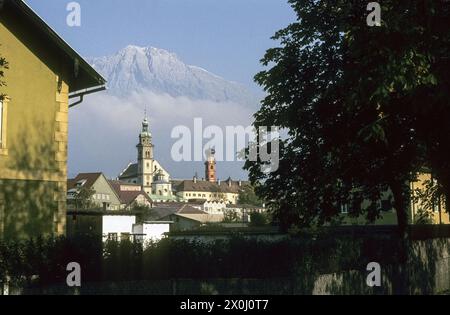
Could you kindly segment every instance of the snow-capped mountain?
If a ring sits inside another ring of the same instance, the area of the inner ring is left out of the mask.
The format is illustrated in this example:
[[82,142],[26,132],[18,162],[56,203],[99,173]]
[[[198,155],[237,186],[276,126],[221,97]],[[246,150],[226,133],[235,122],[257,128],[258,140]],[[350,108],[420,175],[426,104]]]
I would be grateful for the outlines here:
[[114,55],[96,58],[87,58],[93,67],[107,79],[109,93],[119,96],[125,96],[132,92],[150,91],[159,94],[168,94],[174,97],[184,96],[196,100],[209,100],[219,102],[233,102],[243,105],[254,105],[258,103],[257,98],[243,86],[237,83],[228,81],[201,68],[183,63],[175,54],[159,48],[149,47],[128,46]]

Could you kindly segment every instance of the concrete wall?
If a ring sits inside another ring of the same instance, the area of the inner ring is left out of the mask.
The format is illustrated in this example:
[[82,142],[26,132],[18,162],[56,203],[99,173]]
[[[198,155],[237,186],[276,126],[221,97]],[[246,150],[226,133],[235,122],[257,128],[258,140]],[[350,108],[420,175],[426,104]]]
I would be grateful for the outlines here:
[[[367,276],[369,275],[370,271],[359,271],[353,270],[339,273],[320,275],[314,281],[311,293],[315,295],[354,294],[412,294],[416,295],[421,294],[437,294],[450,291],[450,239],[432,239],[434,240],[414,241],[410,250],[408,263],[404,266],[381,266],[381,286],[372,288],[366,285]],[[399,280],[405,287],[398,287]],[[400,278],[403,269],[405,277]]]

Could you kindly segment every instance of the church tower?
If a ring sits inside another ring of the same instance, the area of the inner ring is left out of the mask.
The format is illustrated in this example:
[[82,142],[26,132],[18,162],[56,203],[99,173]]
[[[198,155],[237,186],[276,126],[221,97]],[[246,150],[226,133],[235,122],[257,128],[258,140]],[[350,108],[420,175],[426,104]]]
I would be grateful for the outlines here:
[[153,155],[153,151],[152,136],[149,130],[149,123],[146,117],[142,123],[142,130],[139,136],[139,144],[137,145],[138,157],[138,182],[142,187],[144,191],[148,194],[152,194],[153,170],[154,159]]
[[205,177],[206,181],[212,182],[216,182],[217,178],[216,177],[216,166],[215,153],[215,149],[210,149],[206,151],[206,157],[207,159],[205,163]]

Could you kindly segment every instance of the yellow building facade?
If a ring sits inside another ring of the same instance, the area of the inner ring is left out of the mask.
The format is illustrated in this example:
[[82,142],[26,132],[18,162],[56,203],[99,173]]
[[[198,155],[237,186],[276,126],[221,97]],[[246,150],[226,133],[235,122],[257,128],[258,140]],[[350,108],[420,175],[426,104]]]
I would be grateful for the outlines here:
[[[427,203],[424,199],[420,198],[421,193],[425,191],[427,184],[433,179],[431,174],[425,172],[417,174],[416,178],[417,179],[409,183],[411,195],[408,216],[408,220],[409,224],[450,224],[450,213],[447,212],[446,208],[445,201],[441,199],[431,204]],[[386,208],[385,211],[381,211],[381,217],[372,224],[376,225],[397,225],[397,216],[393,204],[385,207],[381,204],[381,209]],[[354,218],[347,215],[346,207],[344,205],[341,209],[341,216],[343,217],[345,224],[352,225],[362,225],[366,224],[366,219],[363,217]],[[390,192],[386,192],[383,197],[380,203],[386,202],[393,197]],[[364,202],[362,207],[369,207],[369,202]]]
[[98,89],[105,84],[104,79],[98,74],[21,0],[6,0],[0,10],[0,53],[7,61],[10,67],[5,72],[6,87],[2,87],[0,92],[8,95],[1,103],[0,182],[0,238],[19,239],[36,236],[60,235],[65,233],[67,167],[68,121],[69,97],[81,97],[94,87]]
[[424,192],[426,188],[425,186],[431,181],[433,181],[433,176],[429,173],[421,173],[417,175],[417,180],[410,183],[410,188],[412,193],[411,210],[411,222],[414,223],[421,220],[429,221],[429,223],[434,224],[450,224],[450,213],[447,212],[446,205],[443,197],[439,198],[435,201],[430,204],[425,203],[420,197],[420,192]]

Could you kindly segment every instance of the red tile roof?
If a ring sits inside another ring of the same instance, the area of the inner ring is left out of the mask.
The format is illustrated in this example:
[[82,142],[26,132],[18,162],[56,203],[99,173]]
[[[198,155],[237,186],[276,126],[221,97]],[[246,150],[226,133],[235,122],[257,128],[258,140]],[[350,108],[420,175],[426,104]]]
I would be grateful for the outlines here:
[[102,174],[103,173],[81,173],[76,176],[76,177],[72,179],[68,179],[67,184],[67,189],[69,190],[73,188],[76,188],[77,183],[81,181],[85,181],[83,187],[87,188],[91,188],[93,185]]

